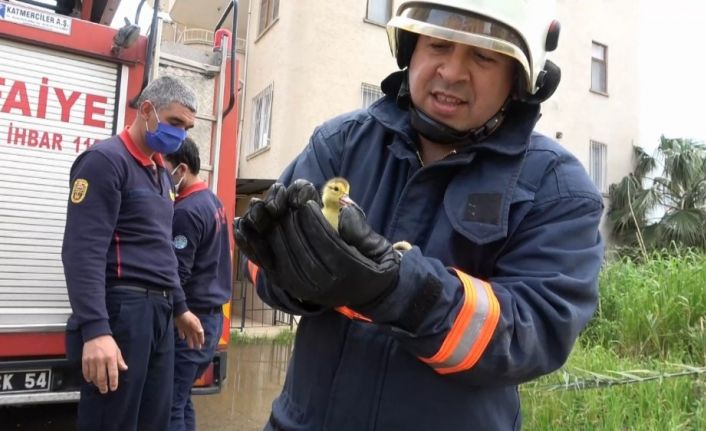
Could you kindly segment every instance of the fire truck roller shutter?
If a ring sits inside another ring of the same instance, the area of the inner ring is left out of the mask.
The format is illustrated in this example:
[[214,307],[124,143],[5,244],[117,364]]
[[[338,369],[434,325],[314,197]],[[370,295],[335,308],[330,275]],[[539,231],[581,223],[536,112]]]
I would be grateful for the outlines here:
[[120,68],[116,64],[47,49],[0,38],[0,163],[0,332],[30,326],[37,328],[59,326],[65,323],[70,311],[60,255],[69,189],[69,170],[76,156],[94,142],[111,136],[116,132],[118,88]]

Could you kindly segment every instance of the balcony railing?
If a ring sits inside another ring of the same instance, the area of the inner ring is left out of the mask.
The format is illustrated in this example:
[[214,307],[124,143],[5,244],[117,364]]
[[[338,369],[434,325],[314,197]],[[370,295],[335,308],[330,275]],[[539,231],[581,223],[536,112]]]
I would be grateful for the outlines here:
[[[176,42],[186,45],[202,45],[213,46],[214,32],[210,30],[198,28],[189,28],[182,30]],[[246,49],[246,40],[241,38],[236,38],[236,50],[239,52],[244,53]]]
[[186,45],[204,45],[213,46],[213,40],[214,32],[206,29],[194,28],[188,28],[183,30],[179,36],[177,42]]

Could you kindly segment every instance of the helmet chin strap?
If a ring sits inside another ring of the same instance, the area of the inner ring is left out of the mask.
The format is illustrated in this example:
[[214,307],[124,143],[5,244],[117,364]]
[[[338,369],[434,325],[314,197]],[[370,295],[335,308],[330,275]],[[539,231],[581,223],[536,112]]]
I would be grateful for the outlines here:
[[466,131],[460,131],[450,127],[432,118],[421,110],[412,105],[409,108],[411,123],[412,127],[421,135],[432,142],[460,147],[480,142],[493,133],[500,125],[505,117],[507,107],[511,99],[508,98],[499,111],[480,127]]
[[412,104],[407,78],[407,74],[405,73],[399,88],[396,100],[398,105],[403,109],[409,110],[411,123],[412,128],[425,138],[436,143],[448,145],[459,148],[480,142],[485,139],[495,131],[502,123],[505,118],[507,108],[512,100],[511,96],[508,97],[498,112],[494,115],[480,127],[465,131],[460,131],[444,124],[436,120]]

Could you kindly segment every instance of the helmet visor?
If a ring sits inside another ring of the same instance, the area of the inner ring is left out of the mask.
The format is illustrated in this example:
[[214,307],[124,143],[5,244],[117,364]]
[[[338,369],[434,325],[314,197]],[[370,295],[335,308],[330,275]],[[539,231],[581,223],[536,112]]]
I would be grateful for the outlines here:
[[531,72],[528,51],[523,39],[515,30],[504,24],[486,17],[468,12],[434,5],[413,3],[388,22],[387,29],[394,55],[397,49],[396,28],[440,39],[490,50],[512,57],[520,63],[524,71],[528,85],[530,80]]

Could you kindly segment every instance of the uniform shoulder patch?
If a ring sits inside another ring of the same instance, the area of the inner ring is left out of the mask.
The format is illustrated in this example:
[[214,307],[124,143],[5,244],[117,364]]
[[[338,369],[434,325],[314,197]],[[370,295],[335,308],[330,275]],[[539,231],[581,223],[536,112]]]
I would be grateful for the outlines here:
[[188,244],[188,239],[183,235],[178,235],[173,238],[173,244],[175,248],[180,250],[185,248]]
[[70,197],[71,202],[75,204],[81,203],[85,199],[89,185],[88,181],[84,179],[79,178],[74,181],[71,192]]

